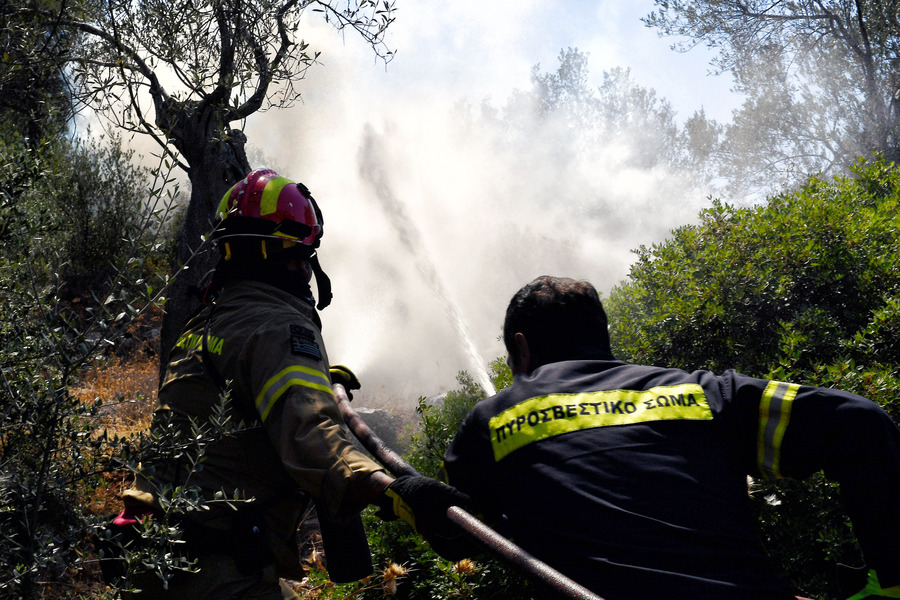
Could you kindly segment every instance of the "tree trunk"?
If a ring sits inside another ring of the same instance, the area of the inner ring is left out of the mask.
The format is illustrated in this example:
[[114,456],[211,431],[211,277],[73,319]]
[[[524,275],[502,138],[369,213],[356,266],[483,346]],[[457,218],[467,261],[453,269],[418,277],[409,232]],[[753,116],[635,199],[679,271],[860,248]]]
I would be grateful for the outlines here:
[[202,246],[202,237],[209,235],[215,223],[215,212],[224,193],[251,170],[244,149],[246,138],[240,130],[224,131],[223,127],[214,125],[221,122],[211,109],[200,113],[185,111],[180,120],[179,135],[171,136],[178,141],[176,146],[188,163],[191,193],[176,253],[176,275],[166,302],[161,332],[159,377],[161,383],[171,350],[178,338],[187,319],[199,306],[203,291],[204,279],[217,262],[218,252],[207,244],[200,253],[193,255]]

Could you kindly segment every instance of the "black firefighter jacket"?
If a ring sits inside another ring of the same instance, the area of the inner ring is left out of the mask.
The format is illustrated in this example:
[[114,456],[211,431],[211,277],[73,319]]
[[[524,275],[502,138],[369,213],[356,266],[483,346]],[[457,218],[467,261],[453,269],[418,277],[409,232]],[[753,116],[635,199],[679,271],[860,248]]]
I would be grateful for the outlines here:
[[752,378],[730,371],[721,375],[632,365],[611,361],[564,361],[543,366],[528,376],[517,376],[512,386],[481,402],[468,415],[444,458],[447,481],[473,497],[476,507],[529,552],[608,600],[656,598],[713,599],[792,599],[794,595],[771,567],[760,545],[748,495],[748,478],[804,478],[820,470],[839,484],[869,567],[877,569],[883,586],[900,584],[900,432],[884,411],[870,401],[845,392]]

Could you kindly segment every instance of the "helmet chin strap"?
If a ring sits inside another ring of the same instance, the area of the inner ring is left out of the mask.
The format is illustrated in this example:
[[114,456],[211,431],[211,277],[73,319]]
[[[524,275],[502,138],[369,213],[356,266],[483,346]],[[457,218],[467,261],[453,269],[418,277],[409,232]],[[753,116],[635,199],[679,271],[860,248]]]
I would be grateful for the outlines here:
[[324,272],[321,266],[316,251],[308,259],[310,265],[315,276],[318,290],[318,298],[317,309],[322,310],[330,304],[333,297],[330,279]]
[[[333,298],[331,281],[322,269],[316,251],[305,245],[299,244],[286,245],[284,239],[277,238],[278,244],[272,244],[272,239],[263,234],[251,235],[234,234],[230,236],[221,236],[221,257],[214,274],[213,283],[206,295],[213,297],[227,278],[240,278],[262,280],[270,280],[287,285],[284,275],[288,269],[284,266],[285,272],[280,275],[271,270],[279,263],[284,264],[293,258],[308,262],[310,272],[305,276],[298,272],[293,274],[295,279],[303,277],[302,285],[307,289],[311,276],[315,275],[318,291],[318,301],[316,308],[320,311],[330,304]],[[308,256],[304,256],[307,252],[311,252]]]

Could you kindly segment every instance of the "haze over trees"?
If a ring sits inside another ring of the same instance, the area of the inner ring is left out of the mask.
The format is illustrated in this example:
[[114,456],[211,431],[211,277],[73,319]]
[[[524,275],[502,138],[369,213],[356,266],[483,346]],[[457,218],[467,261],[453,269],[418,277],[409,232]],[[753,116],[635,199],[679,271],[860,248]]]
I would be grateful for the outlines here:
[[[564,149],[572,157],[586,154],[589,160],[612,148],[620,153],[619,160],[623,167],[649,170],[654,167],[689,168],[696,176],[695,183],[706,183],[704,162],[717,133],[697,127],[696,122],[715,129],[715,124],[706,121],[703,111],[698,110],[681,125],[670,102],[650,88],[640,85],[631,74],[630,69],[618,67],[603,71],[600,86],[589,85],[589,54],[574,47],[559,51],[557,70],[542,71],[539,64],[532,68],[530,89],[514,91],[503,108],[495,115],[505,126],[511,146],[529,158],[529,138],[541,128],[558,140],[549,146],[554,153]],[[538,155],[534,159],[564,164],[565,157]]]
[[672,47],[684,52],[701,43],[719,51],[713,65],[716,72],[732,74],[737,92],[746,96],[744,104],[734,113],[715,150],[719,173],[734,190],[755,189],[770,193],[782,185],[802,182],[806,176],[820,173],[828,176],[846,171],[856,158],[877,150],[893,161],[900,157],[900,29],[895,2],[881,0],[861,2],[857,0],[802,0],[791,2],[764,2],[756,0],[655,0],[656,9],[643,20],[662,35],[679,38]]
[[[485,156],[490,163],[484,174],[474,164],[469,177],[490,187],[489,197],[495,210],[515,210],[532,217],[520,223],[524,233],[535,235],[526,242],[498,227],[493,234],[498,239],[506,235],[521,254],[522,264],[529,264],[528,252],[548,256],[568,256],[561,261],[570,267],[575,260],[612,277],[620,277],[632,259],[626,250],[646,241],[664,239],[672,224],[692,219],[710,193],[713,179],[709,154],[719,132],[700,110],[682,121],[669,101],[639,83],[627,68],[612,68],[602,72],[600,85],[594,85],[589,68],[589,55],[575,47],[560,51],[557,64],[533,66],[529,88],[514,90],[498,107],[488,102],[461,107],[458,119],[461,151]],[[596,261],[590,252],[565,247],[577,239],[596,242],[595,251],[604,252],[605,261]],[[544,240],[540,231],[545,228],[554,233]],[[683,203],[667,202],[668,198],[684,198]]]

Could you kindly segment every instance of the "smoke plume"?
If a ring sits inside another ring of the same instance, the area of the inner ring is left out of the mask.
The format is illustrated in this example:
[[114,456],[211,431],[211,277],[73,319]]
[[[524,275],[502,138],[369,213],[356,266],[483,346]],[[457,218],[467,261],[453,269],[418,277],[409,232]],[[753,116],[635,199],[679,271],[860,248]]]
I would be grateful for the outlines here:
[[[636,247],[662,241],[672,229],[695,220],[707,194],[690,187],[688,176],[663,166],[637,167],[627,134],[601,144],[585,144],[580,133],[568,130],[556,120],[519,115],[513,124],[498,117],[512,88],[498,101],[488,99],[483,112],[481,89],[428,89],[421,78],[403,76],[403,67],[377,68],[347,41],[324,52],[324,64],[309,71],[304,104],[286,111],[272,111],[247,124],[257,166],[269,166],[309,186],[324,211],[326,225],[319,256],[334,285],[334,301],[322,314],[329,359],[354,369],[364,386],[357,396],[360,403],[407,402],[453,389],[457,372],[465,370],[480,380],[474,362],[486,363],[505,354],[500,337],[506,305],[517,289],[537,276],[549,274],[588,279],[605,295],[626,277]],[[520,80],[528,81],[528,65],[521,65]],[[403,61],[403,52],[416,52],[401,47],[395,62]],[[315,44],[328,44],[327,31]]]

